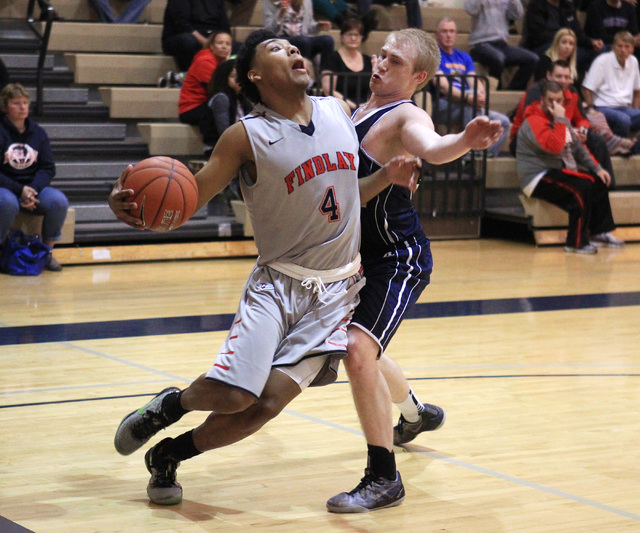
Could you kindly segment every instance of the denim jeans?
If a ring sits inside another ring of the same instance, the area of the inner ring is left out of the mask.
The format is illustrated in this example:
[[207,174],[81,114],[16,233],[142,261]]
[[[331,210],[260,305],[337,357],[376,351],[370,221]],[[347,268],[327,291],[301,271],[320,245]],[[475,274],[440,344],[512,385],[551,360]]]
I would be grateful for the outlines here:
[[29,214],[40,215],[44,215],[41,237],[43,241],[48,242],[58,241],[61,237],[61,230],[66,218],[68,207],[68,198],[60,191],[51,187],[45,187],[36,197],[39,201],[35,210],[31,211],[23,209],[20,209],[18,197],[11,191],[5,188],[0,188],[0,240],[4,239],[19,211]]
[[111,23],[137,23],[142,13],[150,0],[130,0],[127,5],[127,6],[118,18],[115,17],[111,7],[110,0],[89,0],[89,3],[96,12],[102,22]]
[[500,80],[504,67],[519,66],[508,88],[510,90],[525,90],[537,64],[539,58],[537,54],[529,50],[523,48],[510,46],[505,41],[497,41],[493,42],[484,42],[473,46],[469,52],[473,60],[487,67],[491,76]]
[[[509,133],[511,123],[507,116],[495,111],[489,110],[487,115],[490,120],[496,120],[500,121],[504,130],[500,138],[494,144],[487,148],[487,152],[495,156],[499,155],[502,145]],[[446,120],[449,106],[448,98],[440,96],[438,107],[438,121]],[[464,105],[463,116],[463,125],[464,127],[474,118],[473,107],[469,105]],[[451,124],[457,124],[460,119],[460,113],[461,105],[457,101],[451,108]],[[476,110],[475,116],[479,116],[484,115],[484,110]]]
[[621,137],[629,137],[631,131],[640,131],[640,109],[637,109],[629,107],[610,107],[598,106],[597,109],[603,113],[613,133]]

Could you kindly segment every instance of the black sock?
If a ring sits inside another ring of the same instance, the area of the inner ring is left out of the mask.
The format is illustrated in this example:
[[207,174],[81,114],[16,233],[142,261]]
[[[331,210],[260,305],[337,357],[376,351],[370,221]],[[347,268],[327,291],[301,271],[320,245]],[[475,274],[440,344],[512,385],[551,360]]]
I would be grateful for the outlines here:
[[159,443],[154,450],[154,456],[159,458],[170,457],[172,460],[180,462],[189,459],[202,453],[195,446],[193,439],[193,430],[191,430],[175,438],[169,438],[165,439]]
[[180,399],[184,391],[181,390],[180,392],[168,394],[163,400],[162,405],[162,411],[167,418],[169,419],[170,423],[174,423],[178,421],[182,416],[189,411],[183,408],[180,402]]
[[367,465],[371,473],[378,477],[383,477],[390,480],[396,480],[396,465],[394,451],[389,451],[384,447],[369,445],[368,443],[368,463]]

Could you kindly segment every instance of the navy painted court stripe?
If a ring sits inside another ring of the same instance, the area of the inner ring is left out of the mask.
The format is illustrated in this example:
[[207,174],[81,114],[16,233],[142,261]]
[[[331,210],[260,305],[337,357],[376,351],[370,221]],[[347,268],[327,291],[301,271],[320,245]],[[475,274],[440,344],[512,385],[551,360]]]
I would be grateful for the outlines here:
[[[563,378],[596,377],[600,378],[611,377],[640,377],[640,374],[635,373],[620,373],[610,374],[606,373],[588,374],[576,374],[532,374],[494,375],[440,376],[417,378],[408,378],[408,381],[431,380],[476,379],[499,379],[520,378],[524,379],[529,378]],[[95,401],[116,400],[126,398],[132,398],[148,396],[153,396],[158,393],[141,393],[137,394],[87,398],[79,398],[63,400],[57,400],[37,402],[0,405],[0,409],[11,408],[74,403],[79,403]],[[338,380],[334,384],[348,384],[347,380]]]
[[[161,318],[139,319],[98,322],[9,327],[0,327],[0,345],[27,344],[113,338],[190,333],[206,331],[224,331],[229,329],[233,314],[220,314]],[[580,309],[633,306],[640,305],[640,292],[624,292],[618,293],[583,294],[560,296],[441,302],[416,304],[407,314],[408,319],[455,317]]]

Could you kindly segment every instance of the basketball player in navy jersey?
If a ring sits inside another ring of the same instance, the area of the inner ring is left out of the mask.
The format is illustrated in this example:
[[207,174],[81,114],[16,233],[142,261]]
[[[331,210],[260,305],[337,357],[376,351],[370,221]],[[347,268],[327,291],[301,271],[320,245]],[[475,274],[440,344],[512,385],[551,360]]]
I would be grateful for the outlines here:
[[[391,402],[397,404],[403,414],[393,432],[393,444],[404,444],[423,431],[435,430],[444,423],[445,411],[434,405],[419,403],[399,366],[383,353],[406,312],[429,282],[432,264],[429,241],[423,231],[417,214],[411,203],[409,191],[392,185],[367,202],[361,213],[362,229],[361,257],[367,283],[360,293],[361,298],[348,329],[348,357],[344,360],[356,406],[367,441],[370,463],[375,462],[385,478],[391,479],[395,470],[391,432],[387,432],[385,421],[391,419]],[[492,145],[503,133],[500,122],[481,117],[472,120],[461,134],[441,136],[436,133],[431,118],[411,101],[412,94],[426,85],[439,67],[440,53],[435,39],[421,29],[406,29],[389,34],[374,67],[370,82],[371,98],[356,111],[353,118],[360,143],[359,177],[366,177],[397,156],[416,156],[435,164],[449,162],[472,150],[482,150]],[[362,512],[373,508],[371,491],[359,486],[351,492],[339,494],[328,501],[328,508],[336,512]],[[379,369],[369,363],[378,357]]]
[[[233,325],[210,370],[183,390],[169,386],[144,406],[126,416],[119,425],[114,441],[117,452],[127,456],[143,446],[151,437],[193,410],[210,412],[203,424],[177,437],[163,439],[146,452],[145,463],[151,477],[146,491],[153,503],[169,505],[180,503],[183,491],[175,476],[180,462],[247,437],[262,427],[308,386],[326,384],[336,379],[335,362],[346,355],[347,339],[346,327],[358,300],[357,293],[363,283],[359,271],[360,201],[371,198],[394,182],[415,190],[415,158],[396,157],[368,179],[357,178],[358,140],[346,107],[333,98],[313,98],[306,95],[309,79],[302,57],[294,46],[261,29],[248,36],[237,58],[238,81],[246,95],[258,103],[252,113],[223,133],[207,165],[196,175],[199,189],[198,210],[242,171],[241,187],[254,224],[259,259],[245,287]],[[128,199],[134,191],[121,188],[129,168],[115,185],[108,202],[119,220],[138,228],[143,222],[129,213],[136,206]],[[370,510],[400,504],[405,494],[399,472],[392,472],[391,491],[374,491],[368,503]],[[375,489],[382,476],[374,467],[366,485]],[[388,417],[388,436],[392,428]],[[374,357],[367,363],[376,366]]]

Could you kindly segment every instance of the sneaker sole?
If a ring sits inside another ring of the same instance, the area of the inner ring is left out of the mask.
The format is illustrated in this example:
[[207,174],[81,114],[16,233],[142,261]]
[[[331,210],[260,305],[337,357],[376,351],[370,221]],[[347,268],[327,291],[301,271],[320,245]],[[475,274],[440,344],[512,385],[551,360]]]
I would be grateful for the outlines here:
[[142,447],[152,436],[143,441],[139,441],[131,442],[128,438],[127,440],[132,446],[123,446],[119,441],[123,441],[121,432],[126,420],[142,411],[148,406],[159,396],[169,391],[179,391],[180,389],[173,387],[168,387],[156,395],[152,400],[148,402],[140,408],[133,411],[124,417],[120,423],[114,437],[114,447],[119,454],[126,456],[131,454]]
[[121,430],[126,420],[127,420],[133,415],[137,414],[138,410],[135,410],[123,418],[118,428],[114,437],[114,446],[117,452],[122,455],[125,456],[129,455],[143,446],[147,441],[141,443],[136,447],[128,448],[130,447],[124,447],[120,445],[119,441],[121,441]]
[[147,494],[151,503],[158,505],[167,506],[180,504],[183,498],[182,495],[170,498],[154,500],[147,490]]
[[444,424],[446,420],[446,411],[443,410],[443,417],[439,425],[433,428],[428,430],[424,430],[417,434],[409,440],[402,442],[396,442],[395,437],[395,430],[394,433],[394,440],[393,445],[396,446],[402,446],[411,442],[419,435],[426,432],[431,432],[439,430]]
[[354,507],[333,507],[328,502],[326,506],[328,511],[332,513],[345,514],[365,513],[393,507],[402,504],[406,496],[403,493],[402,497],[389,503],[385,505],[369,509],[370,508],[356,506]]

